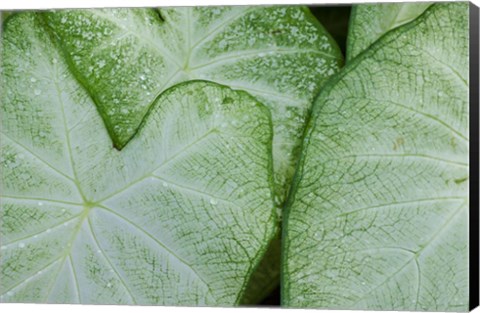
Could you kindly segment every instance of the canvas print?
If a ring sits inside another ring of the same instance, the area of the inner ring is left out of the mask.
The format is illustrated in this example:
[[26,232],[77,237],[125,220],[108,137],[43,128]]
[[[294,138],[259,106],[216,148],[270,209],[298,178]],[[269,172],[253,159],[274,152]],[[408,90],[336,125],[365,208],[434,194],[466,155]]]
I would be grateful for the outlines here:
[[418,2],[327,7],[283,6],[251,6],[69,9],[2,12],[1,59],[0,302],[200,306],[236,306],[277,305],[294,308],[442,311],[466,311],[469,306],[469,3],[437,3]]

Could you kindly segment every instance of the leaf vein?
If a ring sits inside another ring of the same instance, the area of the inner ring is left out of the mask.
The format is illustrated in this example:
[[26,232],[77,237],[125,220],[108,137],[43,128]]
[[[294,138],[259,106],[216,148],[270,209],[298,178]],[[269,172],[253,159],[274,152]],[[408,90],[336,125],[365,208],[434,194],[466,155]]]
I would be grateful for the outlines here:
[[7,247],[19,242],[22,241],[33,238],[38,238],[35,236],[40,236],[44,234],[48,233],[53,230],[81,216],[81,213],[80,213],[58,223],[53,225],[51,225],[46,229],[44,229],[38,232],[24,237],[18,238],[9,242],[7,242],[1,247]]
[[97,206],[102,209],[106,212],[108,212],[112,215],[117,217],[117,219],[123,221],[132,226],[139,231],[152,240],[160,247],[165,250],[165,251],[183,264],[193,272],[194,274],[208,289],[210,292],[210,287],[203,278],[192,266],[162,242],[155,236],[145,230],[129,219],[110,208],[104,205]]
[[31,155],[36,159],[52,170],[56,173],[69,180],[75,183],[75,179],[64,173],[53,166],[48,162],[28,148],[26,146],[15,140],[3,132],[0,133],[5,137],[5,138],[19,147]]
[[211,129],[201,136],[197,137],[195,140],[184,147],[165,160],[158,166],[146,174],[135,180],[131,182],[122,188],[107,196],[95,202],[101,203],[115,196],[120,194],[126,190],[132,187],[146,179],[152,176],[154,172],[158,170],[167,165],[181,155],[186,152],[192,147],[198,144],[209,137],[210,134],[213,134],[215,129]]
[[137,304],[136,300],[131,291],[128,287],[123,278],[108,257],[104,251],[101,247],[99,241],[98,241],[94,231],[93,228],[91,221],[89,217],[87,217],[88,225],[90,232],[90,233],[95,244],[98,249],[103,252],[102,255],[116,275],[124,287],[127,292],[133,303],[133,304]]

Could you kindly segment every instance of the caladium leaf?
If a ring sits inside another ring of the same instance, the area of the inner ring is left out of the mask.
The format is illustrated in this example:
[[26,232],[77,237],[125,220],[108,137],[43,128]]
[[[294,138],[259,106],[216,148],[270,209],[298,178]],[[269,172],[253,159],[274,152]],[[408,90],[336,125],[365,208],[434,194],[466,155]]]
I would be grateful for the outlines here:
[[414,2],[410,3],[391,3],[359,4],[353,6],[349,24],[350,24],[347,40],[347,49],[346,54],[347,60],[351,60],[360,53],[365,50],[373,43],[383,35],[393,29],[409,22],[421,15],[432,3],[426,2]]
[[179,82],[191,79],[205,79],[249,92],[271,109],[274,126],[274,156],[275,180],[279,187],[278,202],[282,202],[293,172],[305,118],[323,82],[338,69],[342,57],[335,43],[306,7],[295,7],[227,6],[221,7],[163,8],[157,11],[152,9],[121,9],[59,10],[43,15],[48,28],[58,39],[76,77],[89,91],[97,106],[116,147],[123,148],[134,134],[153,101],[163,90]]
[[300,166],[284,221],[283,278],[282,300],[285,306],[389,310],[463,311],[468,309],[468,248],[469,112],[468,6],[466,2],[433,5],[418,19],[389,33],[348,65],[328,84],[315,102],[314,115],[309,125]]
[[248,94],[213,83],[197,81],[180,84],[166,91],[156,100],[136,135],[122,151],[114,149],[101,117],[85,89],[79,85],[39,22],[38,16],[26,13],[16,15],[9,19],[2,39],[3,43],[1,163],[1,266],[0,292],[2,302],[118,303],[187,305],[230,305],[238,303],[250,276],[275,233],[276,223],[272,194],[273,190],[271,149],[272,129],[269,110]]

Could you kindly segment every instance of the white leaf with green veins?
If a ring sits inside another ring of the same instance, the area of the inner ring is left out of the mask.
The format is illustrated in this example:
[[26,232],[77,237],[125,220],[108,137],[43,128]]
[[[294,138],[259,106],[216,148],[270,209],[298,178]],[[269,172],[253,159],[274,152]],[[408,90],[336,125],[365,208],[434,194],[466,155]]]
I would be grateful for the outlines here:
[[274,128],[274,157],[275,181],[278,186],[278,202],[282,203],[292,175],[305,119],[313,101],[326,79],[338,70],[342,57],[336,44],[307,8],[296,6],[286,7],[227,6],[223,7],[162,8],[157,11],[151,9],[124,9],[58,10],[44,15],[46,25],[58,39],[76,77],[88,90],[97,106],[116,147],[123,148],[134,134],[155,98],[165,89],[179,82],[194,79],[205,79],[249,92],[271,109]]
[[386,310],[464,311],[468,309],[469,269],[468,265],[469,147],[469,82],[468,3],[435,4],[415,21],[389,33],[351,63],[327,85],[315,103],[314,115],[309,126],[299,170],[284,221],[283,281],[282,300],[285,306]]
[[412,3],[389,3],[359,4],[353,6],[349,24],[349,28],[347,40],[346,58],[349,61],[365,50],[378,39],[389,31],[409,22],[421,15],[432,3],[428,2],[416,2]]
[[34,302],[190,305],[231,305],[238,303],[250,276],[275,232],[276,224],[272,195],[271,124],[269,111],[249,95],[212,83],[199,81],[180,84],[166,91],[157,99],[136,135],[122,151],[114,149],[103,122],[86,90],[77,82],[33,14],[17,14],[8,20],[3,36],[1,140],[1,261],[0,293],[2,302]]

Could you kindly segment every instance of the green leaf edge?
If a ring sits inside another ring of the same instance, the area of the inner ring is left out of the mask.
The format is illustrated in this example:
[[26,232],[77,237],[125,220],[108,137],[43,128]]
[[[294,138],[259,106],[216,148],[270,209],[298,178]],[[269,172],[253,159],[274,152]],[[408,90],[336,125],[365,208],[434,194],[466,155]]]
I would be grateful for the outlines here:
[[249,291],[249,286],[255,283],[255,275],[258,269],[263,265],[265,265],[261,263],[268,261],[269,251],[271,248],[281,250],[274,245],[278,242],[280,243],[280,238],[281,230],[277,223],[273,237],[270,240],[260,260],[253,269],[252,273],[251,273],[246,282],[245,287],[237,303],[238,307],[255,307],[272,293],[276,287],[280,286],[280,270],[274,278],[277,279],[272,279],[261,284],[263,287],[262,292],[248,298],[245,297]]

